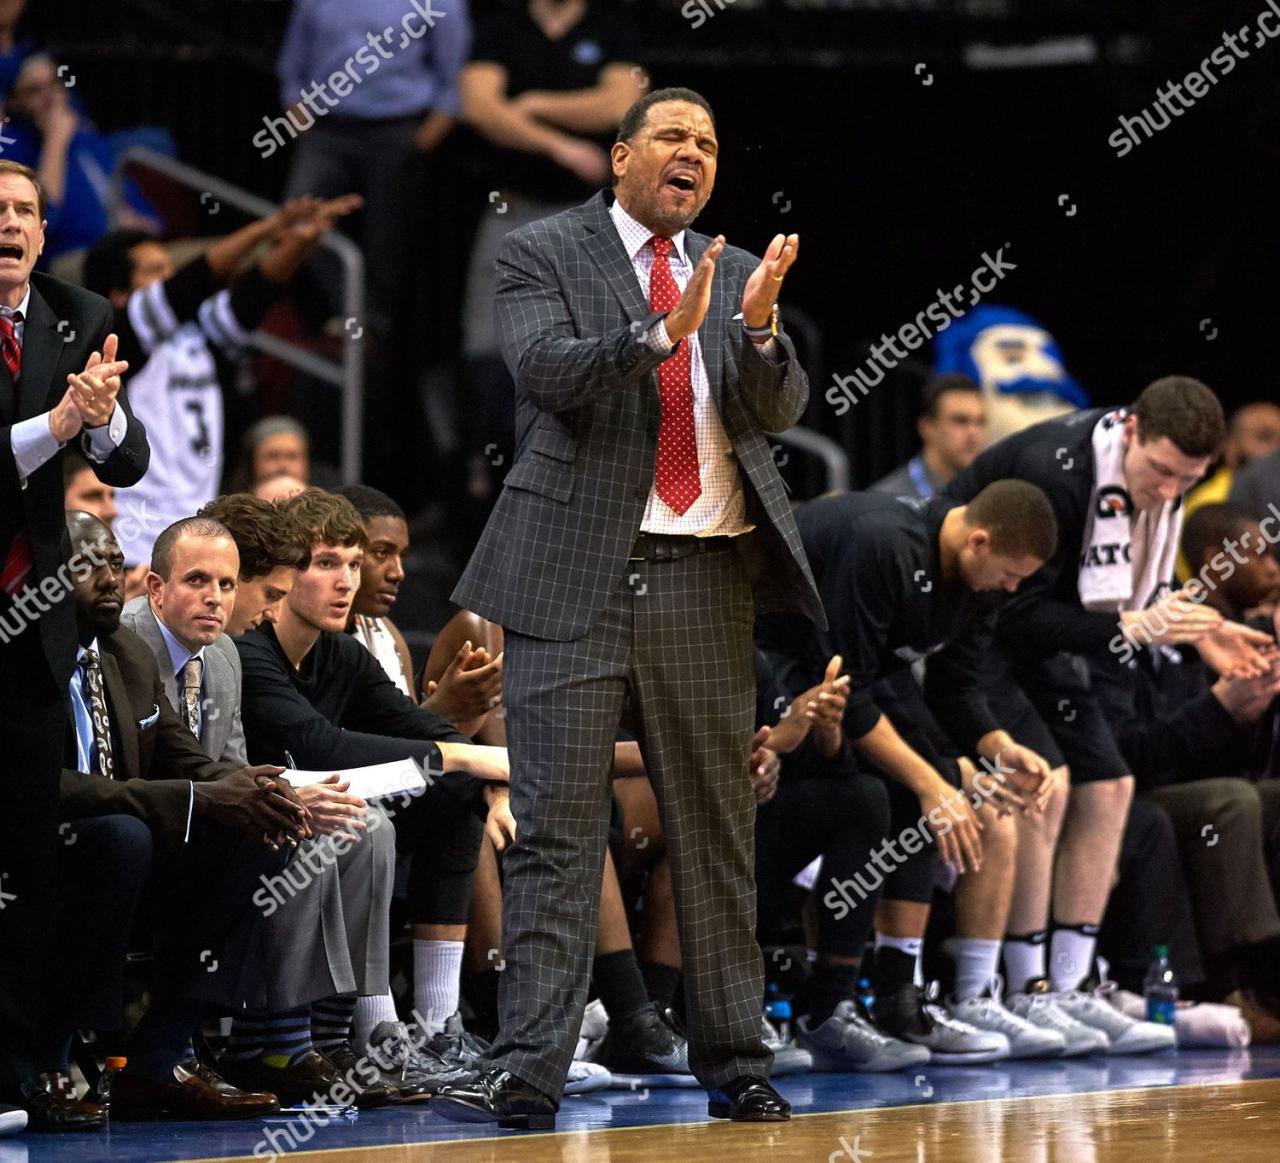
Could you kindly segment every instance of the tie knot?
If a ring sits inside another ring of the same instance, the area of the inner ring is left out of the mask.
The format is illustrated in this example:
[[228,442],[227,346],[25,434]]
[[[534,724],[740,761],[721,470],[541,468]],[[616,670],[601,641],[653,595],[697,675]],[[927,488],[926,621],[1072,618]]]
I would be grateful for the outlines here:
[[80,665],[83,667],[97,666],[99,662],[99,658],[98,654],[94,649],[85,649],[81,658]]
[[0,331],[7,335],[16,335],[16,326],[22,322],[24,317],[21,311],[16,310],[10,311],[6,309],[0,309]]
[[201,678],[201,658],[192,656],[183,666],[180,673],[183,687],[199,686]]
[[651,245],[656,259],[667,259],[673,248],[673,240],[662,236],[653,236],[650,240]]

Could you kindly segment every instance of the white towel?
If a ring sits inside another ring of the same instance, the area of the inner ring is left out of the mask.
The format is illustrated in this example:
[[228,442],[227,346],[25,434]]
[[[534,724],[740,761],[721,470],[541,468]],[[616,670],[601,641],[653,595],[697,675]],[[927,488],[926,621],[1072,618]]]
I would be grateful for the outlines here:
[[1133,507],[1123,478],[1125,408],[1104,414],[1093,430],[1094,478],[1078,581],[1080,599],[1086,609],[1103,612],[1137,611],[1145,608],[1168,587],[1173,576],[1182,517],[1181,499],[1163,502],[1158,509],[1144,510],[1132,521]]

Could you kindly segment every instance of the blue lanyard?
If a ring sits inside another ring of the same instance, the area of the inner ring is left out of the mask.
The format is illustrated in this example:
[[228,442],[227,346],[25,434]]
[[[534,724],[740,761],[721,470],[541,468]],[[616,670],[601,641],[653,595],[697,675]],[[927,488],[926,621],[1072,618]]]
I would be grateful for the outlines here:
[[923,498],[929,498],[934,494],[934,490],[926,474],[924,463],[921,454],[909,459],[908,466],[909,474],[919,496]]

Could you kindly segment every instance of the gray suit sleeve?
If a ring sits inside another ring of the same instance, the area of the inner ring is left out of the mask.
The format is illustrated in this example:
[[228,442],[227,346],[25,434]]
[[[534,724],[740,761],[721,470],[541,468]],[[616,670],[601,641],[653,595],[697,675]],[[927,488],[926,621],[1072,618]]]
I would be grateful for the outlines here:
[[234,700],[231,713],[231,725],[221,758],[224,762],[233,763],[239,766],[248,766],[247,749],[241,711],[243,678],[241,665],[238,653],[228,640],[223,647],[224,639],[220,639],[215,645],[219,646],[230,664],[234,677]]
[[[560,278],[549,255],[549,240],[520,230],[507,238],[497,260],[496,302],[505,358],[518,388],[538,409],[554,413],[576,408],[617,389],[640,383],[669,353],[654,351],[645,341],[647,331],[662,314],[654,314],[646,320],[588,338],[577,338],[575,325]],[[574,254],[567,259],[570,264],[588,261]]]

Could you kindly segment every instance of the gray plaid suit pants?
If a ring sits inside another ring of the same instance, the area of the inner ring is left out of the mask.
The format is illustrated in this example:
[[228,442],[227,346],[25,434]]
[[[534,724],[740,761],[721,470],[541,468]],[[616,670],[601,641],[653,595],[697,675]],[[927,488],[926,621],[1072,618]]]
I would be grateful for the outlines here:
[[686,990],[691,1069],[706,1088],[718,1087],[743,1074],[769,1075],[773,1057],[761,1040],[762,961],[755,939],[754,800],[747,770],[755,707],[752,592],[737,550],[730,546],[671,561],[632,561],[618,579],[595,626],[575,642],[558,642],[506,632],[503,699],[511,766],[511,805],[519,833],[504,862],[503,934],[506,965],[500,989],[501,1029],[488,1059],[558,1100],[582,1022],[589,984],[610,810],[610,772],[617,725],[628,690],[642,727],[646,762],[660,807],[672,873]]

